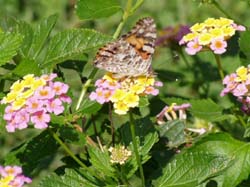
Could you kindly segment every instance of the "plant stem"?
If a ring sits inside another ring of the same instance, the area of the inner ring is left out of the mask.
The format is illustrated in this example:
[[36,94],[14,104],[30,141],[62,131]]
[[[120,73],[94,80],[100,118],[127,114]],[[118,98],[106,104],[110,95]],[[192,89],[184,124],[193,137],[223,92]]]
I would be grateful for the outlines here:
[[67,153],[70,157],[78,163],[81,167],[85,169],[93,176],[95,176],[95,173],[86,166],[82,161],[77,158],[74,154],[67,146],[59,137],[54,131],[49,128],[48,127],[49,132],[52,136],[60,145]]
[[247,124],[245,122],[242,118],[242,116],[238,115],[237,115],[236,116],[242,125],[245,129],[247,128]]
[[190,69],[191,68],[187,59],[182,50],[179,50],[179,53],[180,55],[187,67],[188,68]]
[[227,17],[231,19],[233,18],[221,7],[221,5],[215,0],[213,1],[213,5]]
[[116,39],[118,38],[125,23],[127,19],[131,14],[130,9],[131,11],[132,1],[133,0],[128,0],[127,3],[127,4],[122,17],[122,20],[118,26],[114,34],[113,33],[113,38]]
[[219,73],[222,80],[224,79],[224,75],[221,63],[220,56],[216,54],[213,53],[215,57],[218,68]]
[[141,178],[142,187],[146,186],[145,185],[145,181],[143,169],[140,156],[139,153],[136,139],[135,128],[135,123],[132,112],[130,110],[129,114],[130,120],[130,128],[132,139],[133,146],[137,162],[138,166],[139,166],[139,170]]
[[212,4],[221,12],[228,18],[233,20],[237,23],[241,23],[240,22],[228,14],[221,6],[216,0],[213,0]]

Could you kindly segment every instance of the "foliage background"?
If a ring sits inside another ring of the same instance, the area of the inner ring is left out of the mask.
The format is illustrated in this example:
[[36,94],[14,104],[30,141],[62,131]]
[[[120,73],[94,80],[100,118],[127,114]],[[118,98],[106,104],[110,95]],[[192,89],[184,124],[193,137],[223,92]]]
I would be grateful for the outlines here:
[[[212,57],[207,53],[201,53],[195,58],[187,58],[193,66],[193,71],[187,71],[185,65],[175,52],[167,48],[158,48],[154,57],[153,66],[159,77],[166,85],[160,90],[161,96],[177,96],[193,98],[201,98],[210,97],[225,107],[229,105],[228,99],[221,98],[219,101],[218,96],[222,88],[219,76],[217,72],[215,62],[211,61]],[[120,20],[121,12],[117,13],[109,18],[87,21],[80,21],[74,12],[75,0],[19,0],[0,0],[0,18],[3,19],[7,16],[16,17],[19,19],[35,24],[45,17],[57,13],[59,17],[55,28],[52,33],[52,35],[59,31],[70,28],[93,28],[106,34],[112,35]],[[122,32],[128,31],[131,27],[140,17],[151,16],[156,20],[158,31],[167,26],[175,26],[179,24],[187,24],[191,25],[194,23],[203,21],[208,17],[219,17],[224,15],[212,6],[205,4],[200,6],[200,1],[188,0],[145,0],[143,6],[131,17],[130,17]],[[7,153],[23,141],[32,136],[39,133],[38,130],[21,131],[11,135],[7,134],[2,126],[0,129],[0,163]],[[241,24],[250,25],[249,20],[250,15],[249,6],[246,1],[224,0],[219,1],[226,11],[232,13],[235,20],[239,20]],[[81,90],[81,82],[80,78],[73,69],[64,68],[65,78],[65,82],[69,84],[73,91],[76,100]],[[232,51],[223,56],[223,69],[231,73],[240,63],[239,59]],[[45,171],[40,174],[42,176],[46,175],[46,170],[53,171],[56,168],[61,165],[60,154],[55,158],[47,161],[53,163],[50,168],[45,168]],[[86,60],[84,71],[82,73],[83,76],[87,77],[92,66],[91,61],[95,53],[93,52]],[[152,115],[157,114],[163,108],[163,103],[152,103],[151,109]],[[233,131],[235,136],[240,137],[241,133],[241,129],[237,129],[229,124],[227,131]],[[202,87],[203,83],[207,81],[212,83],[205,93]],[[5,74],[0,68],[0,75]],[[36,187],[36,181],[31,185]],[[125,4],[125,1],[120,0],[120,2]]]

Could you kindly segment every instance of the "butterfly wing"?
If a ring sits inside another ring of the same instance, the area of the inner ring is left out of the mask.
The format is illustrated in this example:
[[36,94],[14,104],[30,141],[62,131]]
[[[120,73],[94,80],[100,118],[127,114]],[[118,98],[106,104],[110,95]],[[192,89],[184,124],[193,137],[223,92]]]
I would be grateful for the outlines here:
[[152,58],[154,52],[156,36],[156,27],[153,18],[143,18],[137,22],[135,26],[133,27],[131,31],[124,35],[116,41],[110,43],[99,49],[94,62],[95,66],[99,68],[104,69],[108,71],[116,74],[120,76],[120,77],[125,76],[137,76],[141,75],[150,74],[150,70]]

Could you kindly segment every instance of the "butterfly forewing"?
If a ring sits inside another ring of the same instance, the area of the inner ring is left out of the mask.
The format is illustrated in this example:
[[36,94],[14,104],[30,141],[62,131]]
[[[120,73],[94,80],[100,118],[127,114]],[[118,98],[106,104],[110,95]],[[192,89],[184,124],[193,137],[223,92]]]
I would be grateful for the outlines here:
[[156,27],[153,18],[143,18],[137,22],[135,26],[133,27],[131,31],[124,35],[116,41],[109,43],[100,49],[97,54],[94,63],[96,67],[97,67],[116,74],[118,77],[129,76],[135,76],[146,75],[151,74],[151,66],[152,56],[154,52],[156,35]]

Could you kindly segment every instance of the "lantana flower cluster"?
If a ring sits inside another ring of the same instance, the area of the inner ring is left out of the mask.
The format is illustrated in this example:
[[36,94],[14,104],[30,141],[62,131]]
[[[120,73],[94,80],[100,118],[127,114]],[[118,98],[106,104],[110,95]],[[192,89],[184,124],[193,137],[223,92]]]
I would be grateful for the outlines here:
[[237,100],[242,103],[242,108],[241,106],[242,111],[248,114],[250,114],[250,66],[246,67],[242,66],[238,68],[237,68],[236,72],[226,76],[223,81],[223,83],[225,86],[220,95],[223,96],[229,93],[230,93],[234,96],[237,97]]
[[95,82],[96,90],[92,92],[89,96],[91,100],[94,100],[101,104],[108,102],[112,102],[116,113],[120,115],[126,114],[130,108],[138,107],[139,103],[140,96],[151,95],[158,95],[159,91],[156,87],[162,86],[161,82],[154,80],[156,79],[152,76],[127,77],[121,78],[115,78],[111,73],[107,73],[103,78],[99,79]]
[[[156,116],[157,118],[157,122],[160,126],[161,125],[165,123],[165,118],[167,121],[178,120],[176,119],[182,120],[186,120],[187,117],[186,110],[190,108],[191,106],[192,105],[188,103],[184,103],[180,105],[175,104],[177,103],[173,103],[169,106],[165,106],[160,113]],[[178,115],[177,113],[178,111]]]
[[209,18],[204,21],[205,22],[199,23],[197,23],[190,28],[191,32],[184,36],[179,43],[181,45],[185,44],[186,46],[185,51],[190,55],[194,55],[198,52],[204,49],[205,50],[209,49],[211,50],[216,54],[222,54],[226,52],[227,44],[227,40],[232,37],[235,33],[237,31],[245,31],[246,29],[245,27],[241,25],[237,25],[233,20],[225,18],[213,19],[215,18]]
[[116,164],[116,163],[121,165],[125,164],[125,162],[129,159],[132,154],[133,153],[129,150],[124,147],[126,146],[122,146],[120,145],[115,147],[111,147],[107,150],[111,153],[111,163]]
[[30,183],[33,181],[28,177],[24,176],[22,173],[22,168],[18,166],[4,166],[6,167],[0,166],[0,186],[3,187],[24,187],[22,186],[26,183]]
[[22,129],[27,128],[29,123],[33,123],[35,128],[42,129],[48,127],[48,123],[51,121],[50,114],[58,115],[64,112],[64,108],[63,103],[71,103],[71,98],[66,95],[69,87],[68,85],[58,81],[53,81],[57,76],[56,74],[44,75],[40,77],[36,77],[32,74],[27,74],[29,75],[24,76],[22,80],[17,81],[11,86],[10,91],[7,96],[2,99],[2,104],[7,104],[5,111],[4,118],[7,122],[6,128],[8,132],[13,132],[17,129]]

